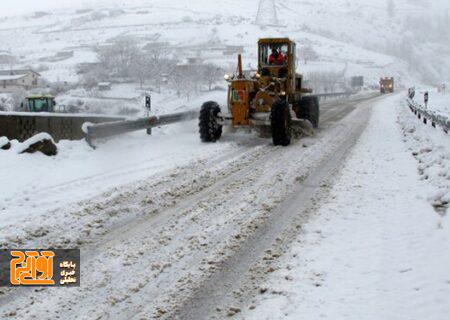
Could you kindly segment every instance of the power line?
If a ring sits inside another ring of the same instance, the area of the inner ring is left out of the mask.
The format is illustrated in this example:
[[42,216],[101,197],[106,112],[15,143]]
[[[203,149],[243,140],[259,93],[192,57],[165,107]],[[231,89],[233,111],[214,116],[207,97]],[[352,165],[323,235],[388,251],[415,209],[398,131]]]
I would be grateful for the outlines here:
[[258,7],[258,9],[255,23],[260,26],[279,26],[279,23],[277,14],[277,10],[275,0],[260,0]]

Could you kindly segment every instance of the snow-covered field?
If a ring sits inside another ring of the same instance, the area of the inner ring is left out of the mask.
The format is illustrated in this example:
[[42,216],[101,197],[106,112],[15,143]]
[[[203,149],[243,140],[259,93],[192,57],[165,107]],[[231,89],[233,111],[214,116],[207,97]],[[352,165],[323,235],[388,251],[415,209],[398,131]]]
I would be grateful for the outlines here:
[[[450,312],[450,279],[448,274],[450,233],[449,209],[437,213],[430,204],[428,194],[438,192],[448,194],[450,163],[448,138],[417,122],[398,95],[377,105],[374,109],[371,122],[350,156],[329,195],[311,221],[305,225],[303,231],[278,265],[278,270],[270,277],[266,286],[267,292],[259,296],[251,306],[252,311],[245,312],[242,318],[249,319],[426,319],[447,319]],[[421,165],[411,154],[416,150],[420,153],[416,156]]]

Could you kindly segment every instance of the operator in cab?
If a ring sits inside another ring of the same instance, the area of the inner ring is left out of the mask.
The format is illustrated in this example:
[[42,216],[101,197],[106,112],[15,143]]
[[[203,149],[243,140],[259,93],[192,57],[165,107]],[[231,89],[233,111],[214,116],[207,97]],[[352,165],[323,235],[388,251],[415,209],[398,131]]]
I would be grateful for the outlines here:
[[276,48],[272,48],[272,52],[270,56],[269,57],[269,64],[274,65],[283,65],[285,62],[285,57],[281,50],[279,52]]

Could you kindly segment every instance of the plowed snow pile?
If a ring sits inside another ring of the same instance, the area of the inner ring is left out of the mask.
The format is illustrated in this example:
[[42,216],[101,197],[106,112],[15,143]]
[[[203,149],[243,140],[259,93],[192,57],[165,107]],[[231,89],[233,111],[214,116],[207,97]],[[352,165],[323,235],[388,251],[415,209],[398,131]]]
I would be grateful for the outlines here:
[[[449,213],[450,191],[450,136],[444,133],[441,127],[433,129],[429,123],[426,125],[409,111],[407,107],[402,107],[399,113],[398,121],[402,129],[405,143],[411,153],[417,160],[420,179],[433,186],[426,194],[427,199],[432,203],[436,210],[442,214]],[[428,108],[445,117],[450,117],[450,100],[446,99],[450,97],[448,94],[439,94],[435,90],[429,91],[430,97]],[[420,100],[425,90],[422,90],[419,95],[415,100],[423,105]]]

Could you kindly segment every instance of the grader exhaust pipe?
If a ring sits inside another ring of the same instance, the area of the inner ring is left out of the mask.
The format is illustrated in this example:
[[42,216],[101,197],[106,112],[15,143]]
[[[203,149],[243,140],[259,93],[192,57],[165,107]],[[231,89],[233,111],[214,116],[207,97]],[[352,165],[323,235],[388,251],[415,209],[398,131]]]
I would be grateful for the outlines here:
[[240,54],[238,54],[238,78],[241,79],[244,77],[243,74],[242,59],[242,55]]

